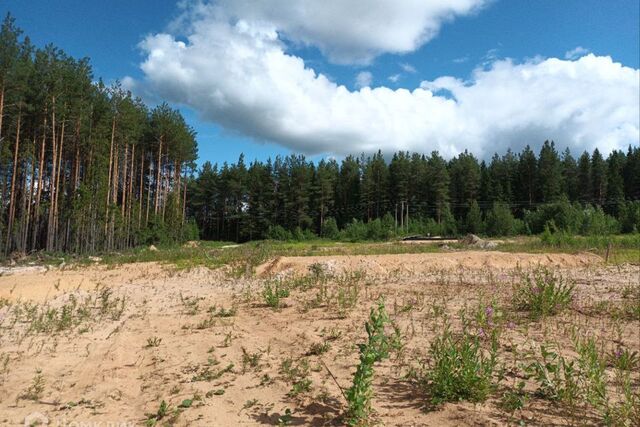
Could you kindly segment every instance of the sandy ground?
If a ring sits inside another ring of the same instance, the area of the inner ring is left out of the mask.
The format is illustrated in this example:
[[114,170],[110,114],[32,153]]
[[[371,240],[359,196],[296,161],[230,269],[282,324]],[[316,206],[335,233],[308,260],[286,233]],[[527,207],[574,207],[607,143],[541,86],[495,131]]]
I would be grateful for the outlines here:
[[[144,425],[150,414],[156,414],[162,401],[169,405],[169,413],[158,424],[217,426],[242,425],[276,425],[283,420],[292,425],[336,425],[346,406],[341,390],[349,388],[358,358],[356,344],[366,339],[363,325],[370,308],[383,295],[389,313],[402,335],[403,349],[376,367],[374,407],[374,421],[385,425],[446,426],[506,425],[517,422],[499,408],[497,396],[480,405],[463,402],[430,409],[424,391],[405,377],[427,357],[430,342],[439,330],[438,311],[455,315],[462,308],[489,300],[506,301],[513,282],[524,271],[544,264],[576,281],[578,306],[568,314],[535,323],[513,317],[518,326],[506,332],[502,344],[507,359],[511,347],[553,338],[560,346],[568,342],[567,324],[575,324],[602,337],[608,347],[618,341],[632,349],[640,350],[640,321],[616,322],[603,315],[580,314],[599,301],[617,301],[625,288],[638,285],[638,266],[605,266],[596,255],[540,255],[491,252],[458,252],[447,254],[429,254],[277,258],[259,267],[254,278],[230,278],[223,269],[213,271],[202,267],[180,272],[155,263],[130,264],[113,268],[94,266],[75,269],[15,271],[0,277],[0,424],[23,425],[25,418],[39,412],[53,425],[100,422],[104,425]],[[266,306],[261,292],[274,278],[306,275],[314,263],[334,278],[293,289],[278,311]],[[533,399],[516,417],[530,425],[571,425],[563,411],[545,401]],[[71,327],[46,329],[47,310],[76,304]],[[293,394],[294,384],[302,378],[311,380],[309,389]],[[581,424],[598,425],[594,413],[582,412]],[[323,354],[311,350],[314,344],[328,343]],[[185,399],[191,401],[188,408],[177,408]],[[220,309],[233,310],[230,316],[220,315]]]
[[576,267],[595,266],[601,263],[602,259],[596,255],[590,254],[538,254],[473,251],[462,252],[414,254],[390,255],[346,256],[280,257],[257,268],[256,272],[260,277],[283,272],[289,273],[306,274],[311,264],[322,263],[333,273],[348,271],[361,270],[371,275],[384,276],[391,274],[424,274],[433,270],[480,269],[506,270],[517,268],[530,268],[535,266],[556,267]]

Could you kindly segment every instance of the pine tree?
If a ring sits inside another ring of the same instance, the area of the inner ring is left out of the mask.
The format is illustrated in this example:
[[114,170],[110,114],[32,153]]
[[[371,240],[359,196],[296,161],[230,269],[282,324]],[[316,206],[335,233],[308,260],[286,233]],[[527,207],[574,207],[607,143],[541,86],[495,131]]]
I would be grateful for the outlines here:
[[545,141],[541,149],[538,162],[538,170],[539,200],[546,202],[554,202],[560,199],[562,192],[562,185],[561,164],[553,141]]

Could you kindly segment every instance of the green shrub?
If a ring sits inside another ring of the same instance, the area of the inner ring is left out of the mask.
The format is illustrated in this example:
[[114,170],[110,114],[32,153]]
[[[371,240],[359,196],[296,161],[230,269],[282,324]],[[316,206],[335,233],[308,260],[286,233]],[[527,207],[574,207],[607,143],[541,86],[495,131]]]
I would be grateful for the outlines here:
[[292,233],[280,225],[276,225],[274,226],[270,226],[267,232],[267,238],[273,240],[284,241],[288,241],[293,239]]
[[488,351],[482,348],[480,337],[465,331],[459,336],[453,335],[447,322],[442,333],[437,337],[431,345],[428,364],[424,379],[432,403],[437,405],[446,402],[454,402],[464,400],[475,402],[480,402],[485,400],[494,388],[493,379],[497,363],[496,357],[497,351],[497,340],[492,338],[491,347]]
[[336,239],[339,235],[339,231],[336,220],[332,217],[328,217],[323,221],[322,227],[321,236],[325,238],[332,239]]
[[525,367],[526,376],[532,377],[537,384],[536,394],[543,398],[551,400],[558,400],[568,404],[573,405],[581,394],[578,375],[579,374],[574,361],[569,361],[554,351],[548,350],[546,346],[540,346],[542,360],[535,360]]
[[508,236],[515,233],[515,220],[508,205],[501,202],[495,202],[490,212],[488,212],[486,220],[486,227],[488,235],[497,236]]
[[572,302],[574,289],[575,285],[566,282],[564,278],[544,268],[539,268],[528,274],[524,274],[514,288],[513,302],[516,309],[529,312],[531,316],[535,319],[546,316],[556,314],[566,307]]

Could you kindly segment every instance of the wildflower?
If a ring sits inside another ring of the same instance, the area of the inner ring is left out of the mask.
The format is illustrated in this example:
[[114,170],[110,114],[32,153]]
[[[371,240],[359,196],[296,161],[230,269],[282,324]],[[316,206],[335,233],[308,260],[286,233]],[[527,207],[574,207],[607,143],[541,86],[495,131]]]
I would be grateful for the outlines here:
[[514,329],[515,327],[515,323],[513,321],[509,321],[507,325],[507,328],[510,329]]
[[487,306],[485,310],[485,313],[488,318],[491,318],[493,315],[494,311],[493,307],[489,306]]
[[485,332],[483,328],[480,328],[478,331],[478,335],[480,338],[484,338],[486,336]]

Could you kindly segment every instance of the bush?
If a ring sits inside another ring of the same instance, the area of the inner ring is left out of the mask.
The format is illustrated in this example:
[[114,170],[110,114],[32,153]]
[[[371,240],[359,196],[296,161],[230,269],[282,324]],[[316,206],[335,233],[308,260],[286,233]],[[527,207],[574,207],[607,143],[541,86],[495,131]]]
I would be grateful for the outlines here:
[[324,221],[322,225],[321,236],[325,238],[332,239],[336,239],[339,235],[339,231],[336,220],[332,217],[327,217]]
[[487,215],[486,225],[488,234],[494,236],[508,236],[514,234],[515,230],[515,220],[508,205],[502,202],[494,202],[492,209]]
[[493,338],[491,348],[488,353],[482,348],[479,336],[472,335],[465,330],[461,336],[456,336],[450,331],[450,327],[446,324],[444,330],[431,345],[429,365],[424,379],[433,404],[438,404],[463,400],[478,402],[484,401],[492,391],[494,371],[496,367],[497,339]]
[[267,232],[267,237],[272,240],[285,241],[292,240],[292,233],[280,225],[276,225],[274,226],[270,226]]
[[470,208],[465,220],[465,229],[467,233],[480,234],[484,233],[485,229],[485,225],[482,216],[478,203],[474,200],[471,204]]
[[532,233],[537,234],[543,232],[546,226],[552,223],[556,226],[558,230],[566,231],[570,233],[578,233],[581,227],[582,219],[582,210],[578,204],[572,205],[567,199],[559,202],[540,205],[535,211],[525,211],[524,218],[525,223]]
[[621,231],[625,233],[636,233],[640,232],[640,201],[630,201],[620,205],[619,221],[621,226]]
[[588,207],[582,211],[583,218],[582,219],[581,234],[586,235],[608,235],[618,233],[620,229],[620,225],[616,219],[611,216],[604,213],[601,208]]
[[558,313],[565,308],[572,302],[573,298],[574,285],[566,282],[562,277],[544,268],[536,269],[532,274],[523,275],[520,282],[515,285],[513,299],[516,309],[529,312],[533,318],[538,318]]

